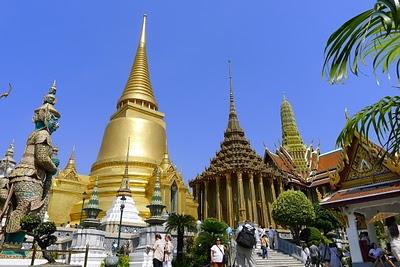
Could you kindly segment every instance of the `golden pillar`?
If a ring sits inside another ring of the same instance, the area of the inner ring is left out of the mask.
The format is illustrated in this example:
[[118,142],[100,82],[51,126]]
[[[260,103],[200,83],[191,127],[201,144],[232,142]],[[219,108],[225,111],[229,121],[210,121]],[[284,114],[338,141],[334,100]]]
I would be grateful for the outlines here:
[[258,217],[256,203],[257,205],[255,190],[254,184],[254,180],[253,173],[249,173],[249,180],[250,186],[251,198],[250,196],[251,201],[251,205],[253,214],[253,218],[252,218],[255,223],[258,224]]
[[269,190],[268,190],[270,194],[271,201],[269,202],[268,200],[268,204],[270,216],[270,224],[274,226],[272,227],[275,227],[275,223],[272,216],[272,203],[276,200],[276,196],[273,182],[273,178],[272,178],[267,182],[269,185]]
[[204,181],[204,207],[203,214],[204,218],[202,219],[207,219],[208,217],[208,181]]
[[270,181],[270,189],[272,198],[272,202],[274,202],[276,199],[276,194],[274,184],[274,182],[272,178]]
[[262,174],[260,172],[259,177],[259,181],[260,197],[261,201],[262,213],[263,226],[266,227],[267,227],[267,223],[268,221],[267,216],[269,213],[269,211],[267,209],[267,203],[266,203],[264,187]]
[[242,172],[238,171],[237,173],[238,183],[238,188],[239,206],[239,218],[240,222],[243,222],[246,218],[246,209],[244,196],[243,181],[242,176]]
[[231,226],[233,227],[233,205],[232,194],[231,175],[232,174],[228,173],[226,175],[226,193],[227,209],[228,207],[227,214],[227,223]]
[[279,185],[279,194],[281,194],[284,190],[283,185],[283,181],[281,175],[278,179]]
[[216,176],[216,198],[217,214],[217,219],[220,220],[221,220],[222,216],[221,215],[221,211],[220,194],[220,177],[218,176]]
[[200,219],[201,221],[202,216],[201,218],[202,214],[201,209],[202,205],[201,200],[201,193],[200,184],[198,183],[196,183],[195,187],[195,191],[196,191],[194,196],[196,201],[197,201],[198,205],[197,212],[198,219]]

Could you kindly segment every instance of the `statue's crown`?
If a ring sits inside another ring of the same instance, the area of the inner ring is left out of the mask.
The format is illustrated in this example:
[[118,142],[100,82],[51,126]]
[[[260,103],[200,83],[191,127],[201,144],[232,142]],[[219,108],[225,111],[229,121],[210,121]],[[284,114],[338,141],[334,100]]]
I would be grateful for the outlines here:
[[56,81],[54,81],[48,92],[48,94],[43,98],[43,102],[42,106],[41,106],[35,110],[33,120],[34,122],[41,121],[45,122],[47,120],[52,116],[59,118],[61,117],[60,113],[58,112],[54,106],[56,102],[56,96],[55,96],[57,88],[56,87]]

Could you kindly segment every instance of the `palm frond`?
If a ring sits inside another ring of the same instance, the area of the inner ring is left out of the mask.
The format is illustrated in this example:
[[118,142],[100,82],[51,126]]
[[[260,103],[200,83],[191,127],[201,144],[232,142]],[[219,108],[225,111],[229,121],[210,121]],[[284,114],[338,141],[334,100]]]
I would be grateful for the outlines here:
[[374,72],[380,68],[383,72],[389,72],[389,66],[395,63],[397,77],[400,81],[400,74],[399,70],[400,62],[400,4],[399,0],[378,0],[373,8],[366,11],[354,17],[345,23],[329,37],[324,51],[325,57],[323,67],[323,75],[327,75],[330,82],[335,83],[340,82],[347,78],[347,74],[349,70],[355,75],[359,75],[359,65],[364,63],[367,57],[372,57]]
[[387,96],[374,104],[366,107],[357,113],[347,121],[346,125],[339,135],[336,145],[344,147],[351,142],[356,132],[367,139],[371,129],[376,136],[381,146],[390,154],[394,155],[399,152],[400,146],[400,96],[395,96],[391,97]]
[[173,214],[170,214],[167,221],[166,230],[167,232],[171,232],[175,230],[185,229],[189,231],[195,231],[196,229],[196,221],[194,217],[190,215],[186,215],[171,213]]

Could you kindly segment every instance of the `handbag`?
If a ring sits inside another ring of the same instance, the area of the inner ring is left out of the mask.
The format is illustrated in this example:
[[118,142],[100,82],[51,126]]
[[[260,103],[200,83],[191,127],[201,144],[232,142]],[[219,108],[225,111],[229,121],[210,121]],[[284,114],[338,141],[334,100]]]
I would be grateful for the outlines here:
[[219,250],[220,250],[223,255],[222,263],[227,264],[228,262],[228,256],[222,251],[218,245],[217,246]]

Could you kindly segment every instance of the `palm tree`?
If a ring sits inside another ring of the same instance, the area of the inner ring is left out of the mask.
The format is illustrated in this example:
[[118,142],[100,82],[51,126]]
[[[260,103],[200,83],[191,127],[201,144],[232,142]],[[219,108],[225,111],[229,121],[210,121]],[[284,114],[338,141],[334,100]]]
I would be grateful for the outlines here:
[[177,262],[181,262],[183,254],[183,242],[185,230],[188,231],[192,231],[192,232],[196,231],[196,221],[194,217],[190,215],[186,215],[173,213],[168,217],[166,229],[169,233],[173,231],[177,231]]
[[[389,75],[390,69],[395,67],[397,79],[400,83],[400,0],[377,0],[373,8],[366,11],[354,17],[345,23],[329,37],[325,49],[325,58],[323,68],[323,74],[328,75],[330,83],[337,83],[346,79],[349,71],[357,76],[359,73],[359,64],[364,63],[367,59],[371,59],[374,74],[378,70]],[[337,140],[338,145],[344,146],[350,142],[356,132],[367,138],[371,126],[381,145],[392,155],[399,151],[400,147],[400,132],[398,122],[400,118],[400,97],[396,96],[391,97],[387,96],[382,99],[378,102],[361,110],[348,120],[345,127],[341,132]]]

